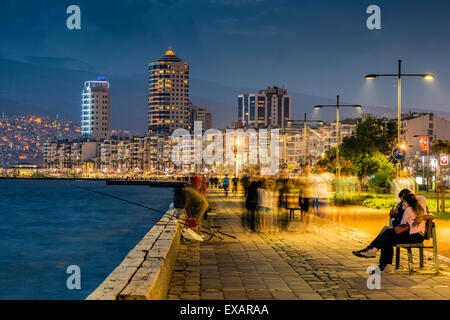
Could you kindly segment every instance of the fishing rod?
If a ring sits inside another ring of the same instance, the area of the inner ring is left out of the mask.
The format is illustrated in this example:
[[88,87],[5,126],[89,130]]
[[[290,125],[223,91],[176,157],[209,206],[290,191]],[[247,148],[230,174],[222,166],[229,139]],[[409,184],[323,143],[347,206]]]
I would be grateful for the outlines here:
[[[85,190],[105,196],[118,200],[135,205],[141,207],[166,215],[166,214],[170,217],[175,219],[182,220],[182,222],[178,221],[180,223],[186,226],[190,225],[186,224],[187,220],[183,218],[179,217],[174,216],[176,215],[171,214],[167,214],[167,212],[162,211],[142,204],[109,194],[104,192],[93,190],[89,188],[74,185],[74,187]],[[216,230],[214,231],[216,232],[225,235],[234,239],[236,239],[236,237],[220,231]],[[203,230],[199,230],[199,231],[210,235],[215,235],[210,233]],[[203,226],[199,226],[209,231],[212,229]]]
[[99,194],[118,200],[128,203],[138,206],[160,213],[165,214],[166,212],[147,206],[139,203],[121,198],[110,194],[99,191],[94,190],[84,187],[74,185],[75,187],[89,191],[95,193]]
[[[214,232],[215,232],[225,235],[234,239],[236,239],[236,237],[232,235],[222,232],[223,231],[214,230]],[[186,221],[186,219],[182,218],[178,218],[172,214],[173,215],[169,214],[168,213],[169,217],[185,220],[183,221]],[[208,227],[200,226],[200,228],[203,228],[207,230],[211,230],[212,228],[213,227]],[[211,234],[202,230],[199,231],[212,235]]]

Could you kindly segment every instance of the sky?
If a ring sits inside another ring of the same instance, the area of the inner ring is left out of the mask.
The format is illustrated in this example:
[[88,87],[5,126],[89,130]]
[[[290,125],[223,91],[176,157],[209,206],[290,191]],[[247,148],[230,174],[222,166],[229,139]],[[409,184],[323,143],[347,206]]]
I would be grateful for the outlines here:
[[[74,68],[121,76],[129,76],[147,73],[148,63],[160,57],[169,46],[184,60],[190,62],[192,78],[238,87],[264,88],[270,85],[285,86],[289,91],[332,98],[339,94],[342,100],[349,103],[377,105],[396,105],[397,93],[394,79],[384,78],[368,82],[363,75],[370,73],[396,73],[397,59],[402,59],[405,73],[432,73],[436,75],[436,81],[427,82],[419,78],[410,78],[404,80],[404,104],[411,107],[444,111],[449,109],[450,89],[450,0],[419,0],[341,0],[189,0],[42,0],[38,1],[20,0],[0,0],[0,57],[20,61],[29,61],[46,66],[68,63]],[[81,30],[68,30],[66,26],[66,8],[73,3],[81,8]],[[367,7],[374,4],[381,8],[381,30],[370,30],[366,27]]]

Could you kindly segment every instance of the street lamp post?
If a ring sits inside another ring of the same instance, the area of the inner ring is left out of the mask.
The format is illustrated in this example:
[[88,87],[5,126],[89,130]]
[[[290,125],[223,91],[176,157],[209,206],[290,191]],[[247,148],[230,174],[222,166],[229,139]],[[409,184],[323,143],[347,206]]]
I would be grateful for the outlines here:
[[[422,137],[427,137],[426,156],[426,165],[429,169],[430,162],[429,164],[429,159],[430,143],[430,139],[433,137],[430,135],[416,135],[412,136],[415,138],[419,137],[424,138]],[[428,171],[427,169],[426,178],[426,189],[427,193],[429,189],[429,176]],[[425,179],[425,167],[423,164],[423,173]]]
[[304,158],[304,162],[307,163],[307,122],[323,124],[324,122],[321,120],[307,120],[307,113],[304,113],[304,120],[287,120],[286,123],[285,127],[291,128],[294,127],[299,127],[299,125],[303,123],[304,138],[303,139]]
[[336,108],[336,119],[337,117],[336,126],[336,136],[337,140],[336,151],[336,162],[337,160],[336,167],[337,177],[339,180],[340,176],[340,170],[341,172],[340,165],[339,155],[340,151],[340,127],[339,112],[340,108],[355,108],[361,110],[363,106],[359,105],[340,105],[339,101],[340,97],[341,96],[337,95],[337,104],[335,105],[318,105],[314,107],[314,109],[329,108]]
[[[398,74],[367,74],[364,79],[371,80],[375,79],[379,77],[396,77],[398,80],[398,119],[397,146],[401,146],[401,114],[402,92],[402,77],[421,77],[426,80],[433,80],[435,77],[431,74],[402,74],[402,60],[398,60]],[[397,162],[397,175],[400,170],[400,159]]]

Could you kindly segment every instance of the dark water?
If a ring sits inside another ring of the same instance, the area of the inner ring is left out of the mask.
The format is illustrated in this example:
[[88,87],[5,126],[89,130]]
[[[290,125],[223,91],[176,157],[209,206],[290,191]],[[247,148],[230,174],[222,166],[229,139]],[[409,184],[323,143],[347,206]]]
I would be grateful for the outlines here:
[[[107,193],[165,211],[172,200],[172,192],[168,189],[143,186],[108,186],[102,181],[46,181],[0,180],[0,299],[84,299],[99,285],[160,218],[162,214],[85,190],[75,187],[79,186]],[[69,265],[78,265],[81,270],[81,289],[68,290],[66,283],[68,276],[66,270]]]

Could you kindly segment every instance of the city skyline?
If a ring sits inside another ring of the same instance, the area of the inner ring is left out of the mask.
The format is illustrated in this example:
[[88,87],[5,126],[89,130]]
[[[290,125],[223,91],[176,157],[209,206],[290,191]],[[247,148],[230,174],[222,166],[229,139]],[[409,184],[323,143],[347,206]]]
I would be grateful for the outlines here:
[[[337,94],[364,105],[396,107],[396,91],[392,82],[367,83],[363,77],[367,73],[394,72],[396,60],[402,57],[406,72],[428,72],[436,75],[436,81],[429,84],[413,79],[404,83],[404,109],[420,109],[434,111],[444,111],[448,108],[450,76],[446,70],[449,47],[442,34],[448,29],[444,12],[435,0],[423,8],[418,1],[393,3],[379,1],[382,17],[382,30],[367,30],[366,25],[368,1],[340,4],[324,0],[316,4],[284,1],[275,3],[271,1],[198,1],[189,6],[180,1],[131,4],[125,9],[118,3],[107,3],[113,10],[107,15],[100,15],[101,3],[79,2],[83,19],[82,30],[70,31],[61,22],[67,17],[64,6],[53,1],[34,4],[7,1],[2,3],[2,14],[16,15],[27,21],[24,26],[18,26],[5,15],[1,21],[15,27],[11,32],[0,31],[9,44],[8,48],[0,49],[0,59],[6,71],[0,99],[4,99],[14,106],[21,106],[32,103],[48,110],[59,110],[73,121],[71,95],[64,88],[55,92],[53,97],[60,101],[59,105],[42,97],[23,97],[18,94],[19,89],[8,72],[13,72],[21,85],[25,76],[15,70],[20,64],[33,77],[56,70],[70,87],[73,78],[87,73],[94,74],[103,71],[111,81],[120,81],[111,116],[124,120],[121,127],[113,121],[112,127],[134,129],[130,124],[135,124],[142,133],[145,126],[134,113],[145,105],[145,94],[139,91],[145,84],[145,66],[165,48],[172,46],[196,69],[191,76],[192,103],[210,108],[218,116],[214,126],[218,128],[235,119],[222,110],[235,107],[235,95],[227,94],[226,100],[221,93],[232,87],[239,89],[242,93],[272,86],[283,86],[293,94],[304,94],[293,98],[293,118],[308,110],[312,102],[323,103]],[[140,87],[131,92],[121,84],[131,80]],[[105,37],[101,44],[88,40],[100,34]],[[123,29],[119,30],[110,23],[121,20]],[[35,39],[27,45],[17,40],[30,38]],[[56,80],[43,78],[43,86]],[[274,13],[273,19],[266,20],[271,9]],[[40,34],[46,43],[37,40],[36,33]],[[205,23],[211,23],[210,31],[205,29]],[[107,54],[97,55],[99,48]],[[152,16],[151,23],[143,17]],[[125,92],[130,92],[130,98],[125,98]],[[205,84],[209,86],[207,90],[201,90]],[[195,10],[203,5],[204,10]],[[225,47],[234,49],[225,52]]]
[[322,300],[368,301],[373,300],[450,300],[450,107],[450,29],[450,0],[78,0],[0,0],[0,188],[2,221],[0,225],[0,300],[134,300],[173,301],[160,309],[167,318],[277,317],[288,311],[273,300],[288,301],[294,307]]

